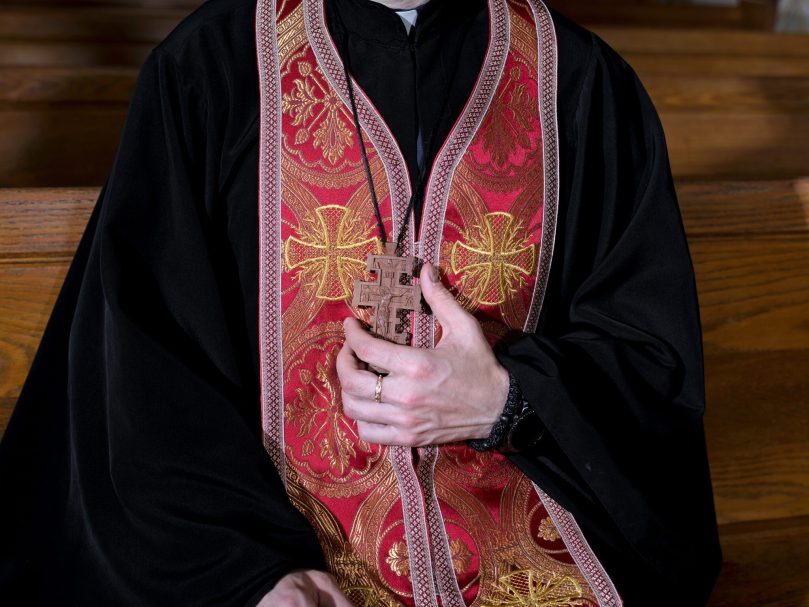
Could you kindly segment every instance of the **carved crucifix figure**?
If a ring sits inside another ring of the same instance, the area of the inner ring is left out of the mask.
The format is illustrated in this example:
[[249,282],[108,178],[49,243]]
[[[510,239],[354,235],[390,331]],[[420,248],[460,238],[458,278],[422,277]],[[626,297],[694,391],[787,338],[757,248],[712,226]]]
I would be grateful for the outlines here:
[[394,243],[386,243],[385,254],[379,255],[373,253],[368,256],[367,271],[375,273],[377,277],[375,282],[367,283],[359,280],[355,281],[352,305],[356,307],[374,308],[371,331],[376,336],[398,344],[407,345],[410,341],[410,334],[403,322],[401,313],[417,310],[420,305],[421,295],[420,288],[412,284],[415,258],[396,255]]

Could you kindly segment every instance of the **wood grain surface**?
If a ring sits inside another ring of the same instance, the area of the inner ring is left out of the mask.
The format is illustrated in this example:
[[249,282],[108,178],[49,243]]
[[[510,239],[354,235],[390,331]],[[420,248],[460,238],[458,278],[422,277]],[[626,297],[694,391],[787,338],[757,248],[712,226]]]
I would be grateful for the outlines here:
[[809,120],[809,78],[781,77],[758,77],[727,75],[721,78],[713,76],[690,76],[648,75],[642,79],[659,112],[730,113],[734,115],[744,113],[763,113],[802,114]]
[[743,113],[729,110],[723,113],[709,112],[661,112],[673,174],[679,179],[709,179],[722,180],[745,179],[785,179],[807,175],[809,166],[809,114],[759,113]]
[[588,0],[550,0],[548,4],[575,21],[587,24],[616,24],[642,26],[649,28],[692,27],[704,29],[730,28],[763,30],[773,28],[775,14],[775,0],[766,0],[754,2],[743,0],[731,6],[696,5],[686,2],[669,2],[649,0],[612,0],[608,2]]
[[87,6],[75,5],[69,9],[44,5],[3,5],[0,9],[0,39],[11,41],[67,41],[125,43],[143,43],[156,44],[163,40],[189,11],[181,9],[116,6]]
[[682,182],[677,184],[678,199],[689,238],[715,236],[778,234],[800,234],[809,235],[809,177],[792,180],[777,181],[735,182],[712,181],[698,182]]
[[81,41],[36,41],[0,40],[0,65],[12,67],[56,66],[73,67],[102,66],[117,66],[140,67],[150,52],[156,45],[152,42],[144,43],[122,42],[113,43],[105,42],[93,43]]
[[13,398],[17,396],[27,373],[68,268],[69,260],[43,260],[39,261],[17,261],[0,263],[0,348],[0,398]]
[[809,367],[809,349],[802,350],[736,353],[707,353],[706,358],[706,406],[705,427],[719,523],[725,523],[809,515],[809,375],[805,372]]
[[809,346],[809,237],[799,236],[745,236],[726,238],[691,238],[690,246],[696,272],[706,352],[756,352],[780,350],[801,350]]
[[75,186],[97,186],[103,183],[112,166],[126,114],[122,108],[105,106],[83,106],[76,108],[68,106],[15,109],[0,109],[0,181],[0,187],[52,185],[56,187]]
[[0,438],[1,440],[4,433],[16,402],[16,398],[8,398],[0,397]]
[[794,519],[720,526],[720,537],[724,554],[724,567],[708,607],[809,607],[809,548],[809,518]]
[[0,260],[13,258],[72,257],[99,193],[99,188],[7,189],[0,188]]
[[[673,172],[678,179],[787,179],[807,175],[809,167],[809,78],[743,78],[671,77],[653,76],[647,82],[651,96],[659,108],[666,135]],[[34,70],[29,81],[22,69],[0,69],[0,142],[0,187],[54,186],[83,186],[103,183],[112,165],[126,113],[128,96],[134,83],[135,70],[49,68]]]
[[73,67],[7,66],[0,65],[0,107],[12,107],[21,105],[44,104],[58,105],[89,104],[95,106],[106,104],[117,104],[123,111],[128,104],[138,73],[138,69],[123,67],[114,68],[94,66]]
[[680,59],[698,55],[716,56],[721,55],[748,58],[775,58],[782,59],[792,57],[809,59],[809,34],[780,34],[769,32],[726,31],[706,32],[698,28],[678,28],[652,29],[643,27],[621,26],[593,26],[592,30],[620,53],[635,53],[650,56],[661,54]]
[[724,55],[711,53],[687,55],[647,54],[640,52],[621,52],[622,57],[638,73],[642,80],[655,75],[698,77],[707,76],[721,78],[736,76],[743,77],[809,77],[809,60],[804,57],[785,56],[781,57],[749,57],[741,55]]

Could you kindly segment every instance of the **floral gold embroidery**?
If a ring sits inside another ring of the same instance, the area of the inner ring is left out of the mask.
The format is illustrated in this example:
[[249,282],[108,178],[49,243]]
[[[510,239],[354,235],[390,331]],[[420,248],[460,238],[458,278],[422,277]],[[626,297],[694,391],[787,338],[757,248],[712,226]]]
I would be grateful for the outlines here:
[[409,555],[407,546],[405,542],[396,542],[391,547],[386,558],[386,562],[394,574],[400,577],[406,576],[409,572]]
[[357,607],[399,607],[400,603],[380,597],[378,589],[367,587],[346,587],[341,588],[344,594],[351,604]]
[[[409,553],[408,548],[405,542],[396,542],[391,547],[386,558],[386,562],[395,575],[401,577],[409,574]],[[461,575],[467,571],[472,561],[473,554],[464,541],[458,538],[451,539],[449,545],[453,568],[456,574]]]
[[338,521],[323,503],[309,493],[299,481],[297,475],[293,473],[289,476],[287,486],[292,503],[311,521],[315,522],[327,562],[328,570],[334,575],[347,598],[356,607],[395,607],[400,604],[395,602],[389,589],[380,584],[373,567],[357,553],[356,548],[346,537]]
[[464,541],[459,538],[454,538],[449,541],[451,557],[453,568],[456,574],[461,575],[467,571],[472,561],[473,554]]
[[517,570],[500,577],[494,593],[495,598],[489,600],[486,607],[577,607],[585,604],[581,587],[574,577],[568,576],[553,575],[546,577],[537,572],[530,570]]
[[[342,476],[349,472],[351,458],[356,456],[356,448],[363,449],[370,453],[370,448],[360,440],[351,426],[347,424],[340,405],[339,386],[335,369],[336,359],[339,347],[335,346],[327,352],[325,361],[319,361],[316,366],[316,377],[312,378],[312,373],[305,369],[301,369],[299,375],[303,387],[296,389],[296,397],[285,409],[284,415],[289,423],[296,427],[299,437],[307,437],[302,448],[302,456],[309,457],[319,448],[319,458],[329,463],[333,471]],[[319,403],[328,403],[328,407],[322,407]]]
[[320,149],[325,160],[335,166],[343,157],[347,148],[353,146],[353,132],[346,124],[348,117],[347,110],[335,91],[314,76],[319,67],[313,68],[308,62],[302,61],[298,64],[298,72],[302,78],[293,79],[294,89],[282,96],[282,112],[292,117],[292,126],[299,127],[295,134],[295,145],[302,145],[312,138],[314,147]]
[[[538,119],[538,109],[535,101],[527,90],[527,86],[521,83],[512,87],[506,86],[502,91],[510,91],[510,98],[508,102],[504,97],[505,93],[501,93],[492,105],[487,127],[484,131],[483,140],[483,147],[489,152],[493,164],[497,167],[503,167],[507,165],[512,157],[519,149],[530,150],[532,146],[531,138],[526,134],[531,132],[533,123]],[[519,67],[514,67],[510,70],[509,77],[512,82],[518,81],[521,75]]]
[[340,301],[350,297],[353,281],[364,276],[367,255],[372,252],[382,252],[378,237],[369,237],[370,229],[349,208],[336,205],[327,205],[316,208],[314,214],[305,218],[298,227],[299,238],[291,235],[284,244],[284,261],[289,272],[300,268],[298,279],[317,286],[316,297],[321,300]]
[[515,222],[514,217],[508,213],[495,211],[484,216],[484,225],[477,225],[463,234],[463,241],[456,241],[452,247],[450,260],[452,272],[461,275],[462,289],[467,297],[475,301],[480,305],[499,305],[507,301],[508,297],[524,284],[524,278],[530,275],[534,270],[536,262],[536,247],[532,244],[526,244],[527,240],[521,222]]
[[540,523],[537,536],[545,541],[552,542],[559,540],[561,537],[552,520],[550,517],[545,517]]

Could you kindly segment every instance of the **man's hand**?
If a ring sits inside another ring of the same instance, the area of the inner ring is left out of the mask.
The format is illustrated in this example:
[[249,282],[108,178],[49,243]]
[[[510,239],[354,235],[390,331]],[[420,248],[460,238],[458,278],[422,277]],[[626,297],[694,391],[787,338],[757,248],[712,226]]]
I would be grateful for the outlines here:
[[293,572],[283,577],[276,585],[261,601],[256,607],[352,607],[352,605],[343,594],[332,576],[320,571],[309,570]]
[[[420,286],[425,299],[442,327],[442,338],[434,351],[393,344],[370,335],[357,319],[349,318],[344,323],[346,341],[337,359],[337,369],[342,388],[343,409],[346,415],[357,422],[360,437],[368,443],[414,447],[441,444],[487,437],[502,411],[508,394],[509,382],[508,372],[497,361],[476,319],[462,308],[441,283],[436,270],[431,264],[424,264],[420,276]],[[383,381],[381,403],[374,402],[377,375],[365,369],[367,363],[390,371]]]

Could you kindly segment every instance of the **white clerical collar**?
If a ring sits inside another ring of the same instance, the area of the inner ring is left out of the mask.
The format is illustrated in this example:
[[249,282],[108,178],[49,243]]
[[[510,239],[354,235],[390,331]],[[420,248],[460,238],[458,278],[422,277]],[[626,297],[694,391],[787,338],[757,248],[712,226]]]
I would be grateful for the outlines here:
[[415,26],[418,16],[419,12],[416,8],[412,10],[397,10],[396,13],[401,19],[409,36],[411,29]]

